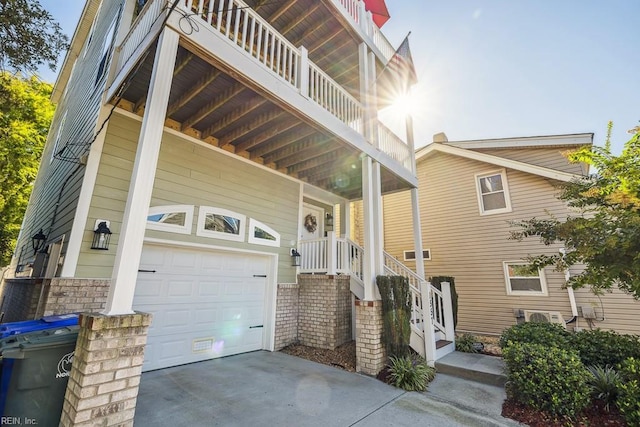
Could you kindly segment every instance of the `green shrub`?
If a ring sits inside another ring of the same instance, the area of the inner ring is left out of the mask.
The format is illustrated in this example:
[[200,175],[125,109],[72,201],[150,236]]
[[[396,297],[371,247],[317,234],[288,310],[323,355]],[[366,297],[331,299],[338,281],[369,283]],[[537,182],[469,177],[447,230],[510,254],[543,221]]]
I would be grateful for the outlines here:
[[591,366],[587,368],[592,375],[588,378],[588,384],[590,388],[592,398],[598,400],[602,401],[607,412],[609,411],[612,404],[615,404],[618,396],[618,389],[620,381],[620,376],[616,370],[610,366]]
[[616,403],[618,408],[625,419],[629,426],[640,426],[640,359],[630,358],[622,362],[619,367],[619,372],[621,379],[618,389],[619,396]]
[[539,344],[531,344],[510,341],[503,351],[503,356],[508,372],[506,391],[509,397],[533,408],[546,411],[554,415],[574,417],[582,411],[589,403],[589,388],[586,382],[590,374],[580,360],[576,352],[556,347],[549,347]]
[[476,337],[473,335],[468,333],[456,338],[455,345],[456,352],[457,351],[469,353],[477,353],[477,350],[474,345],[476,341]]
[[583,362],[587,366],[616,366],[629,357],[640,358],[640,340],[637,336],[631,335],[622,335],[615,332],[596,329],[597,330],[583,330],[570,336],[570,347],[578,351]]
[[423,391],[427,389],[427,384],[435,378],[435,369],[427,365],[425,360],[417,356],[411,356],[395,357],[390,357],[389,374],[391,380],[391,384],[407,391]]
[[552,323],[532,322],[527,322],[515,325],[503,331],[500,340],[500,345],[504,350],[511,343],[523,343],[538,344],[550,347],[556,347],[565,349],[569,349],[569,333],[560,325]]

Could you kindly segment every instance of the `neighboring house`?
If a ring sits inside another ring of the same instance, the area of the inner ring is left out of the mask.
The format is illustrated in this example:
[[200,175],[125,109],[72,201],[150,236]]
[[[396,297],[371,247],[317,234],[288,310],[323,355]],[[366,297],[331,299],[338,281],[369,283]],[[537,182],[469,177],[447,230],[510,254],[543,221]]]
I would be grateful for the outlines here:
[[[537,316],[532,311],[559,313],[569,330],[595,328],[612,329],[622,333],[640,334],[640,302],[618,290],[599,296],[593,295],[587,288],[574,291],[563,289],[565,275],[549,266],[535,276],[520,269],[528,255],[559,253],[560,245],[544,246],[535,236],[519,242],[509,239],[511,228],[510,221],[553,216],[560,219],[572,214],[571,210],[558,198],[557,185],[589,172],[585,164],[569,164],[563,153],[592,143],[593,134],[580,134],[449,142],[443,134],[438,134],[435,142],[417,151],[421,223],[425,259],[424,266],[427,276],[453,276],[459,297],[457,330],[498,335],[506,327]],[[413,267],[414,250],[409,212],[410,196],[405,192],[384,196],[385,249],[395,257]]]
[[[296,341],[330,349],[356,336],[358,371],[376,375],[386,361],[380,338],[382,318],[374,277],[403,266],[385,259],[382,247],[381,194],[402,190],[417,191],[414,149],[378,121],[376,110],[384,106],[371,96],[379,75],[396,52],[373,21],[365,3],[358,0],[302,0],[279,2],[252,0],[87,0],[52,96],[58,106],[12,263],[16,276],[5,284],[2,309],[6,320],[69,312],[95,312],[84,317],[67,395],[63,424],[71,424],[88,415],[100,417],[134,406],[139,372],[254,350],[275,350]],[[436,356],[432,319],[415,306],[412,345],[433,363]],[[365,209],[362,246],[349,240],[349,204],[360,199]],[[408,271],[414,285],[415,303],[427,298],[426,282]],[[95,381],[109,383],[100,387],[96,398]],[[127,403],[112,403],[126,395]],[[82,381],[97,373],[100,379]]]

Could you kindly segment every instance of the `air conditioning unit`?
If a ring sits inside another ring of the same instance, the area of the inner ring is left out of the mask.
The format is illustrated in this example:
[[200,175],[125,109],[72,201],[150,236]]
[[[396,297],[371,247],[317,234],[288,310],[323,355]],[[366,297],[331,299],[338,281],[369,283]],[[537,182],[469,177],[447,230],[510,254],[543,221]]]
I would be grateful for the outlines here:
[[567,325],[566,324],[560,312],[552,311],[528,310],[524,310],[525,321],[528,322],[554,323],[562,325],[563,327]]

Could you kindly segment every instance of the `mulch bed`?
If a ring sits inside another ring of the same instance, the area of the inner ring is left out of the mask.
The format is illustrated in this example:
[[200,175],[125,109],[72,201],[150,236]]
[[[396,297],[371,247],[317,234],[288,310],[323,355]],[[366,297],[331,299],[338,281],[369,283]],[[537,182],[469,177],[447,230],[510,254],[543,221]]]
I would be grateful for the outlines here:
[[503,403],[502,412],[502,416],[506,418],[510,418],[532,427],[627,427],[626,423],[615,407],[611,408],[611,412],[606,412],[604,408],[599,405],[593,405],[587,408],[576,420],[572,420],[562,417],[555,417],[545,412],[530,408],[512,400],[508,399]]
[[284,353],[288,354],[323,364],[346,370],[346,371],[355,372],[356,364],[355,341],[351,341],[340,346],[333,350],[314,348],[298,344],[293,344],[280,350]]

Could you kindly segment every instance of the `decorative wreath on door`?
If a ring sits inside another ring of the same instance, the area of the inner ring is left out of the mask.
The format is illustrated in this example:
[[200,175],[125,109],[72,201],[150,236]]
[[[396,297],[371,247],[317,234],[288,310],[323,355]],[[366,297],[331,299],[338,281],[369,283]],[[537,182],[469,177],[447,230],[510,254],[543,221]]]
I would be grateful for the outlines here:
[[310,233],[314,233],[317,229],[317,220],[315,216],[311,214],[307,214],[304,221],[304,226],[306,230]]

